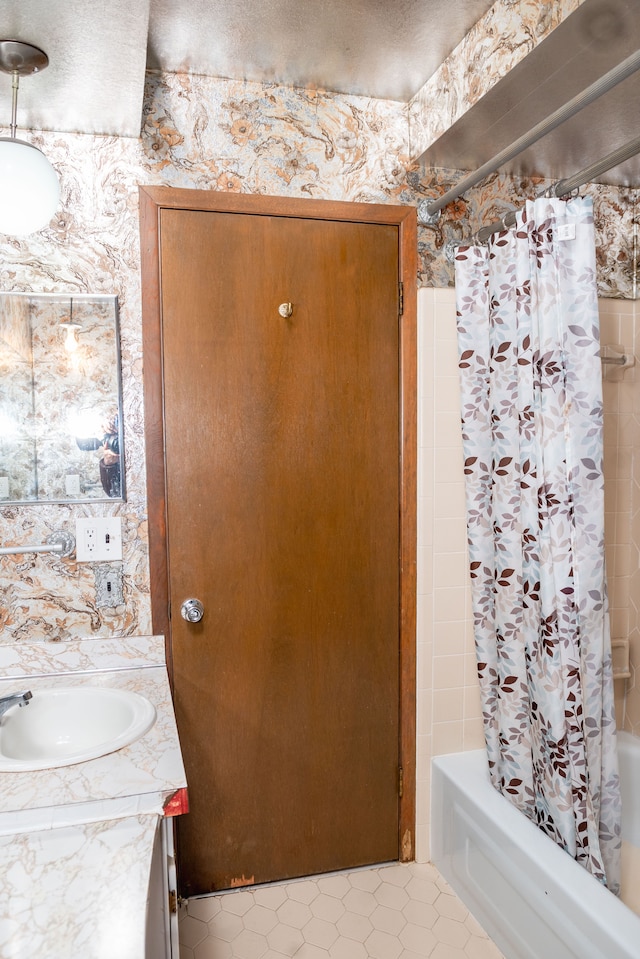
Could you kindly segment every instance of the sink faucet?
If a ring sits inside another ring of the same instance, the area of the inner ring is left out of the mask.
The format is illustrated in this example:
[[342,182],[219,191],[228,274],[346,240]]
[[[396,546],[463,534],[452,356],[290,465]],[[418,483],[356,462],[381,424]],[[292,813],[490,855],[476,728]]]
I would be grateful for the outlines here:
[[26,691],[18,692],[4,697],[0,697],[0,719],[6,711],[16,705],[16,704],[21,707],[28,705],[32,695],[31,691]]

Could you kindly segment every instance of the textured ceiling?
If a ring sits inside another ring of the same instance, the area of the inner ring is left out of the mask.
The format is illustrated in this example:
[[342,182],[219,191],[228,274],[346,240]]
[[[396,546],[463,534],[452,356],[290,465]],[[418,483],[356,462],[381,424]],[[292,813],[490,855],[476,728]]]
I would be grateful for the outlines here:
[[491,0],[267,0],[151,0],[148,60],[149,68],[241,79],[281,82],[285,85],[403,101],[408,101],[435,71],[478,19],[493,5]]
[[[410,99],[492,3],[487,0],[277,0],[2,0],[0,24],[4,39],[21,39],[43,48],[49,56],[50,66],[41,74],[20,81],[18,124],[22,128],[138,137],[140,130],[145,69],[186,72],[240,80],[273,81],[292,86],[400,100]],[[8,126],[10,116],[11,78],[0,74],[0,125]]]
[[[0,39],[20,39],[42,48],[49,55],[49,65],[42,73],[21,79],[18,101],[18,129],[29,129],[130,136],[138,136],[140,132],[149,12],[149,0],[107,0],[0,0],[0,25],[3,35]],[[8,127],[11,113],[11,76],[0,73],[0,125]]]
[[[44,130],[136,137],[140,134],[145,70],[180,71],[406,101],[425,83],[473,25],[493,5],[488,0],[192,0],[1,0],[0,38],[20,38],[41,47],[49,54],[49,68],[21,81],[18,105],[18,130]],[[640,46],[640,0],[584,0],[577,10],[429,148],[422,158],[424,165],[474,170],[548,114]],[[564,178],[638,133],[639,74],[501,168],[501,172]],[[633,159],[601,178],[603,182],[640,185],[640,159]],[[8,128],[10,116],[11,77],[0,73],[0,127]]]

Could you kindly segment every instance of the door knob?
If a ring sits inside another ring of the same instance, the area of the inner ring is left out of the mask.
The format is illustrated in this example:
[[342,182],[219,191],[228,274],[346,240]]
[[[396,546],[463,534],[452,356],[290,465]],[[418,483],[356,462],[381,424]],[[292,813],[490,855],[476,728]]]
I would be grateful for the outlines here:
[[202,620],[204,613],[204,605],[197,599],[191,598],[184,601],[181,606],[181,615],[187,622],[196,623]]

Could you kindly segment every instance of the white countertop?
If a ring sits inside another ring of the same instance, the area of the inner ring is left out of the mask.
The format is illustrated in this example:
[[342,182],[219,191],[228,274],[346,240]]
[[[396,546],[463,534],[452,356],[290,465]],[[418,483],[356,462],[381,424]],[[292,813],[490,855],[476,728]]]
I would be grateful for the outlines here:
[[156,708],[157,720],[145,735],[119,751],[78,764],[30,772],[0,772],[0,836],[70,824],[87,823],[151,813],[163,814],[164,805],[173,794],[187,785],[164,658],[163,637],[135,637],[116,639],[0,645],[0,697],[25,688],[35,690],[60,686],[109,686],[135,691],[150,700]]

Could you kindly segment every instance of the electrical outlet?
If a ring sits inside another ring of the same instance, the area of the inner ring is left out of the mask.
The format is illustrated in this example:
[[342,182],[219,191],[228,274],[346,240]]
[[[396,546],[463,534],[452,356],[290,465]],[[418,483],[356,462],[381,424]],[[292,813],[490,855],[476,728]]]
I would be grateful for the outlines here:
[[76,520],[76,558],[78,562],[109,562],[122,560],[122,525],[120,517],[81,517]]

